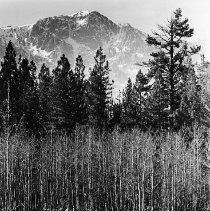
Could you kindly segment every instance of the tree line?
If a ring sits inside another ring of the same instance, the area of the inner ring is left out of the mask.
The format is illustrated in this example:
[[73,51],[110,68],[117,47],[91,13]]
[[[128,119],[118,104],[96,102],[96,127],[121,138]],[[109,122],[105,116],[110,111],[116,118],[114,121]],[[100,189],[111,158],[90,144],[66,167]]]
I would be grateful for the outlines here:
[[[187,18],[183,19],[181,9],[176,9],[168,21],[165,26],[158,26],[158,31],[148,36],[146,41],[149,45],[154,46],[156,50],[151,55],[151,59],[146,63],[139,64],[140,69],[137,75],[134,83],[129,79],[126,87],[116,101],[112,99],[113,82],[110,83],[109,74],[110,70],[108,62],[101,47],[97,50],[94,58],[95,63],[90,72],[89,78],[85,79],[83,60],[81,56],[76,57],[75,67],[72,69],[67,57],[63,54],[52,73],[44,63],[36,76],[37,68],[34,62],[20,56],[17,59],[14,44],[10,41],[7,45],[4,58],[1,64],[0,75],[0,126],[2,132],[7,128],[14,130],[23,129],[32,135],[38,134],[40,135],[53,130],[60,130],[70,132],[78,125],[88,125],[102,129],[111,129],[118,127],[124,130],[136,127],[144,131],[149,129],[156,130],[163,129],[178,130],[184,126],[192,128],[196,125],[209,125],[208,96],[208,89],[205,89],[207,83],[204,71],[209,68],[208,62],[203,61],[198,75],[196,69],[192,61],[192,56],[200,51],[200,46],[193,46],[187,43],[187,39],[193,36],[194,31],[189,25]],[[147,67],[148,73],[143,73],[141,69],[142,65]]]
[[12,127],[20,127],[32,134],[39,132],[45,132],[53,129],[70,131],[77,125],[92,124],[99,127],[105,127],[109,118],[108,108],[111,101],[111,85],[109,82],[109,65],[101,47],[97,50],[95,58],[95,64],[90,74],[90,76],[86,81],[84,73],[85,68],[81,55],[76,58],[75,68],[73,70],[64,54],[57,63],[56,67],[51,74],[49,69],[44,63],[39,72],[38,76],[36,76],[36,66],[34,62],[27,59],[20,56],[16,60],[16,53],[11,40],[6,48],[4,60],[1,64],[0,78],[1,82],[0,92],[1,114],[1,127],[7,126]]

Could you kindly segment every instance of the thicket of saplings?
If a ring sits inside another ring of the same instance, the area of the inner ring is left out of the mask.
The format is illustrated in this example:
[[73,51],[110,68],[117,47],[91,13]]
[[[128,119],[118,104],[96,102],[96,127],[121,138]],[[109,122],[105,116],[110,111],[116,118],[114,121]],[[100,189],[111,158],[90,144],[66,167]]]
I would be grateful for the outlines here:
[[180,133],[169,133],[169,132],[153,135],[134,130],[121,133],[117,129],[110,133],[102,133],[100,136],[98,131],[89,128],[79,127],[70,136],[51,134],[39,142],[32,138],[26,137],[23,132],[12,136],[1,136],[0,143],[0,208],[3,210],[83,210],[191,210],[206,210],[209,197],[209,188],[206,177],[208,173],[202,164],[206,155],[204,150],[206,141],[206,134],[198,130],[194,133],[194,138],[187,147],[185,141]]

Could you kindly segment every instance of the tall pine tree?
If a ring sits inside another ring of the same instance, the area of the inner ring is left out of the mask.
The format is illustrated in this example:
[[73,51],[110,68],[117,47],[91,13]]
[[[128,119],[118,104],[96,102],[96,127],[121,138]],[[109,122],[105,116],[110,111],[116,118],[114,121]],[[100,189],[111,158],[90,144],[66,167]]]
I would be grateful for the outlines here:
[[189,127],[193,130],[194,126],[197,125],[202,125],[209,126],[209,122],[210,114],[207,108],[207,105],[205,101],[203,101],[202,96],[202,88],[200,83],[199,85],[199,79],[197,75],[196,77],[194,65],[192,63],[192,59],[189,59],[186,66],[187,70],[186,71],[187,73],[184,82],[185,85],[182,91],[182,97],[181,101],[180,108],[178,111],[179,113],[178,118],[179,116],[179,126],[183,125]]
[[132,128],[136,126],[137,125],[136,118],[136,103],[134,97],[133,83],[132,82],[130,78],[129,77],[127,84],[127,85],[124,91],[123,92],[122,106],[121,127],[124,130]]
[[145,116],[147,117],[147,125],[151,127],[153,130],[168,129],[169,125],[169,106],[167,89],[167,85],[164,81],[163,75],[163,71],[160,70],[156,71],[154,77],[153,75],[154,81],[148,94],[146,101],[146,112]]
[[22,60],[19,65],[21,94],[22,93],[20,100],[21,112],[21,123],[27,131],[31,134],[37,135],[39,132],[38,110],[39,106],[38,87],[38,85],[36,75],[36,66],[34,62],[32,61],[29,63],[27,59],[22,59]]
[[52,95],[52,119],[53,127],[60,130],[60,129],[71,130],[74,124],[72,116],[72,108],[73,100],[74,100],[71,94],[72,90],[69,86],[73,87],[72,85],[72,81],[70,81],[70,77],[72,80],[73,74],[73,72],[70,67],[70,64],[67,58],[63,55],[58,62],[57,67],[53,70],[53,74]]
[[88,104],[89,122],[100,128],[102,128],[106,126],[108,122],[109,118],[109,111],[111,100],[111,94],[112,86],[109,81],[109,73],[110,71],[108,61],[106,61],[106,57],[103,53],[103,49],[101,47],[97,50],[95,58],[94,56],[95,62],[95,63],[94,67],[91,72],[90,75],[88,82]]
[[135,113],[136,122],[139,128],[144,129],[148,128],[147,127],[146,118],[147,120],[147,114],[146,110],[145,103],[148,93],[149,89],[150,91],[150,85],[148,85],[149,81],[149,80],[146,75],[144,75],[140,69],[136,76],[136,80],[134,84],[133,91],[135,106]]
[[196,53],[200,50],[200,46],[193,47],[189,47],[185,39],[192,37],[194,30],[190,27],[188,23],[188,19],[182,19],[182,13],[181,9],[177,9],[173,14],[171,18],[167,23],[166,26],[158,26],[160,32],[154,32],[154,36],[147,36],[147,43],[155,47],[156,51],[150,55],[154,58],[148,62],[148,66],[150,67],[150,71],[149,76],[154,77],[156,71],[161,71],[164,82],[167,87],[167,93],[166,95],[168,99],[167,102],[168,102],[169,114],[170,128],[174,127],[176,116],[176,112],[180,105],[181,97],[179,91],[182,87],[179,87],[182,85],[181,81],[184,76],[185,72],[184,73],[185,66],[184,62],[187,57]]
[[21,116],[21,110],[19,102],[21,97],[20,84],[20,75],[21,75],[18,68],[17,69],[16,57],[16,53],[12,42],[10,40],[7,46],[3,62],[1,62],[0,78],[1,83],[0,88],[0,94],[1,92],[0,99],[1,112],[2,116],[1,117],[2,121],[6,122],[7,126],[16,125],[14,124],[19,124],[19,123]]
[[85,70],[85,66],[84,66],[82,57],[79,55],[76,59],[76,63],[73,77],[74,83],[72,83],[74,87],[72,87],[72,90],[74,90],[73,95],[75,103],[74,108],[75,106],[75,112],[74,117],[76,125],[77,124],[86,124],[87,122],[87,112],[86,93],[86,88],[84,70]]
[[38,77],[39,81],[38,87],[39,97],[39,123],[41,127],[40,130],[45,133],[51,130],[51,124],[52,118],[51,120],[52,106],[51,92],[52,84],[52,77],[50,74],[49,68],[44,64],[42,66]]

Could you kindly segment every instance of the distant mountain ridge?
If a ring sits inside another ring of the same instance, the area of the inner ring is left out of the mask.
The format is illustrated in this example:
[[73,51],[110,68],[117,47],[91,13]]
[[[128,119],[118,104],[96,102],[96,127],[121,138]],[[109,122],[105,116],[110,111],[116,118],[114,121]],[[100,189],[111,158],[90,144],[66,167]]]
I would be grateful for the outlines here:
[[34,60],[39,68],[44,63],[51,68],[55,68],[57,61],[63,53],[64,53],[74,67],[76,57],[81,54],[87,71],[94,63],[94,56],[96,51],[99,46],[102,46],[112,69],[111,75],[111,79],[114,79],[116,89],[121,89],[125,84],[128,78],[129,77],[134,78],[137,72],[138,68],[135,64],[136,62],[147,61],[152,50],[145,42],[146,34],[128,24],[116,24],[105,16],[96,11],[84,11],[69,15],[65,15],[50,17],[38,20],[35,24],[15,27],[8,27],[0,28],[0,59],[3,59],[6,46],[10,39],[15,45],[17,53],[32,60]]

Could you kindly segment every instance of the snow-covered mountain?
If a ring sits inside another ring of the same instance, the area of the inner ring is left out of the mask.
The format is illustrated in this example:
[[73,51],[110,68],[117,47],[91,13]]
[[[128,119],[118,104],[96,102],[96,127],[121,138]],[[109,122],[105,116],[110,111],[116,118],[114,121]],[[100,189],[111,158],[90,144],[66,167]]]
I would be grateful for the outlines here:
[[115,89],[121,89],[127,81],[128,77],[134,78],[139,68],[135,64],[136,62],[147,61],[152,49],[145,43],[146,34],[128,24],[117,24],[110,20],[106,17],[96,11],[87,12],[86,11],[67,16],[50,17],[38,20],[35,24],[15,27],[7,26],[9,27],[0,28],[0,58],[3,58],[5,52],[5,48],[10,39],[15,44],[17,53],[23,56],[35,61],[39,68],[45,62],[51,69],[55,67],[59,58],[62,54],[65,54],[73,67],[77,56],[82,55],[87,72],[94,63],[94,56],[96,51],[99,46],[102,46],[112,69],[111,73],[111,77],[115,82]]

